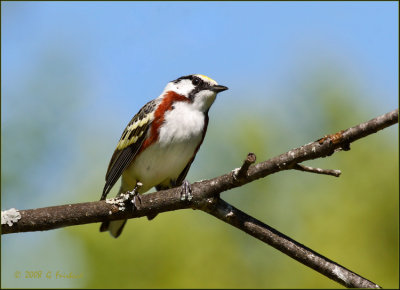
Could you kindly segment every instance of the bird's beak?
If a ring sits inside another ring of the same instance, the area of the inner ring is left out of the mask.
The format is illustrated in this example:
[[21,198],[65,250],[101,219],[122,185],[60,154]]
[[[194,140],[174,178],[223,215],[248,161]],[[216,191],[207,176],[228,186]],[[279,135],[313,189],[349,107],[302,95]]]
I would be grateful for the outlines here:
[[223,91],[228,90],[228,87],[220,85],[213,85],[215,86],[211,86],[210,89],[210,90],[215,92],[218,93]]

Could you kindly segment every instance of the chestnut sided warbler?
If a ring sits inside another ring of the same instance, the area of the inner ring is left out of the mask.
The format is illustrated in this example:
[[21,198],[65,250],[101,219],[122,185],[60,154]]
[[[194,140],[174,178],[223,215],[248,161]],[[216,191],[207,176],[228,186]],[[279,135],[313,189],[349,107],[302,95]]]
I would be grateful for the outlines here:
[[[166,189],[182,185],[182,199],[191,199],[190,190],[190,185],[185,179],[191,165],[204,139],[209,121],[208,112],[218,93],[228,89],[207,76],[196,74],[181,77],[173,81],[169,82],[160,96],[144,105],[128,124],[123,133],[111,158],[105,178],[106,182],[100,200],[104,200],[113,186],[122,175],[121,184],[117,197],[128,193],[133,196],[132,202],[136,208],[136,194],[142,194],[154,187],[158,190]],[[116,238],[120,235],[127,220],[103,221],[99,231],[109,231],[112,236]],[[147,216],[150,220],[156,216]]]

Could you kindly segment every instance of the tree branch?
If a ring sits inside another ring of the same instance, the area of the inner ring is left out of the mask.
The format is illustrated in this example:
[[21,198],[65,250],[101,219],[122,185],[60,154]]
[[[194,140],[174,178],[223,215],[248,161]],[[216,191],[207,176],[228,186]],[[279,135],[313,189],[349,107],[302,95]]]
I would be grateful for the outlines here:
[[[250,166],[253,157],[248,158],[239,171],[235,170],[222,176],[192,184],[192,191],[193,199],[189,201],[180,201],[181,189],[177,188],[146,194],[141,197],[141,202],[136,210],[132,210],[131,204],[126,206],[126,210],[122,210],[118,205],[112,204],[113,200],[91,202],[17,211],[12,213],[2,212],[2,234],[48,230],[67,226],[121,219],[126,219],[158,214],[167,211],[189,208],[201,209],[225,221],[229,219],[230,211],[225,215],[224,208],[232,209],[232,215],[241,216],[241,222],[232,222],[231,224],[271,245],[308,266],[348,287],[380,287],[316,253],[267,226],[221,201],[211,208],[205,205],[205,201],[216,197],[222,192],[248,183],[277,172],[292,169],[299,170],[299,164],[304,161],[329,156],[340,150],[350,150],[350,143],[374,133],[398,122],[398,109],[348,129],[324,137],[318,140],[292,150],[263,162]],[[304,256],[300,253],[312,253]],[[244,221],[251,219],[250,224]],[[275,234],[277,239],[270,237]],[[12,219],[6,218],[10,216],[14,217]]]
[[381,288],[378,285],[360,276],[297,242],[288,237],[271,227],[252,217],[241,211],[219,198],[210,198],[205,201],[202,210],[231,225],[268,244],[287,255],[333,280],[349,288]]

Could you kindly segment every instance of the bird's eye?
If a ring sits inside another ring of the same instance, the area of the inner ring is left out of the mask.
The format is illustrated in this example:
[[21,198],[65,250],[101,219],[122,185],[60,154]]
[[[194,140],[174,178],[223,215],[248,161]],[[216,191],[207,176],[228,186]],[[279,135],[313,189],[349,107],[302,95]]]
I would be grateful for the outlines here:
[[192,84],[195,86],[197,86],[202,83],[201,79],[200,79],[196,77],[194,79],[193,77]]

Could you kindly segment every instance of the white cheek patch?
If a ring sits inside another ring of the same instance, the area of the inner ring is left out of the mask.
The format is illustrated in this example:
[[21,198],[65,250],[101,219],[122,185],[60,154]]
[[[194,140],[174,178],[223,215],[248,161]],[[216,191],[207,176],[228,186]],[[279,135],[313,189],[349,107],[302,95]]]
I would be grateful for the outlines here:
[[160,95],[162,96],[168,91],[173,91],[186,97],[188,97],[190,93],[194,88],[193,84],[192,84],[191,80],[187,79],[183,80],[182,80],[178,83],[170,82],[165,88],[162,94]]
[[193,107],[201,111],[206,112],[211,106],[215,100],[216,98],[216,93],[209,90],[206,90],[199,92],[196,96],[193,103]]
[[[197,92],[192,100],[193,104],[192,109],[201,111],[205,112],[209,109],[215,100],[216,94],[214,91],[208,90],[204,86],[203,90]],[[175,92],[188,98],[191,93],[195,90],[197,91],[195,86],[192,84],[192,80],[188,79],[180,79],[177,83],[173,82],[168,83],[160,97],[162,97],[166,92],[171,91]],[[217,85],[216,81],[204,75],[196,74],[194,76],[203,80],[203,82],[211,86]]]

